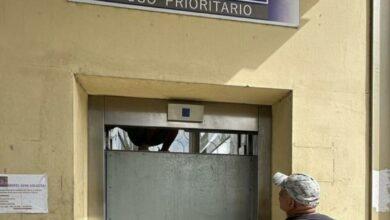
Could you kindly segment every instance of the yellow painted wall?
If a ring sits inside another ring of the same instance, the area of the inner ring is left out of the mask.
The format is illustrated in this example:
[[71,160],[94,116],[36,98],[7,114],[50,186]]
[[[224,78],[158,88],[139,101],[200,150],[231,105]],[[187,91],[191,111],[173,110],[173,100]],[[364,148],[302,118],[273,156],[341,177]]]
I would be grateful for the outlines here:
[[[48,190],[50,215],[29,215],[25,216],[0,214],[0,220],[41,219],[72,219],[73,215],[73,124],[72,112],[73,100],[72,94],[73,84],[72,75],[60,70],[48,67],[6,64],[1,59],[0,72],[0,173],[17,174],[36,174],[47,173],[49,186]],[[5,44],[2,39],[1,44]]]
[[74,171],[74,218],[79,220],[87,218],[88,212],[88,144],[88,128],[87,130],[88,122],[88,95],[82,86],[74,79],[73,115],[74,147],[74,163],[73,167]]
[[372,178],[373,186],[372,216],[374,220],[385,220],[390,219],[390,202],[388,198],[390,198],[390,139],[389,135],[390,131],[390,48],[390,1],[382,0],[374,0],[373,7],[373,65],[372,69],[373,73],[373,101],[372,112],[373,110],[372,121],[373,127],[372,129],[373,141],[372,145],[373,153],[372,157],[373,161],[372,169],[375,174]]
[[[366,204],[368,188],[366,180],[368,168],[367,157],[367,95],[368,1],[301,0],[301,27],[297,29],[194,17],[72,3],[65,0],[40,0],[28,1],[0,0],[0,171],[10,173],[49,173],[49,215],[23,215],[23,219],[73,219],[75,212],[84,212],[74,208],[74,202],[79,202],[74,194],[79,188],[75,181],[74,169],[82,164],[74,161],[78,137],[76,99],[86,100],[84,95],[78,96],[73,74],[78,73],[101,76],[160,80],[289,89],[293,90],[292,107],[292,146],[286,146],[292,153],[291,164],[293,172],[305,172],[319,179],[323,190],[320,211],[328,213],[338,219],[366,219],[369,208]],[[21,215],[0,215],[0,219],[20,219]]]
[[[290,95],[273,104],[272,109],[272,121],[273,119],[272,128],[272,169],[272,173],[281,172],[289,175],[292,171],[292,131],[292,116],[293,98],[291,93]],[[284,219],[285,213],[280,210],[279,205],[279,195],[280,187],[273,187],[272,192],[272,219]]]

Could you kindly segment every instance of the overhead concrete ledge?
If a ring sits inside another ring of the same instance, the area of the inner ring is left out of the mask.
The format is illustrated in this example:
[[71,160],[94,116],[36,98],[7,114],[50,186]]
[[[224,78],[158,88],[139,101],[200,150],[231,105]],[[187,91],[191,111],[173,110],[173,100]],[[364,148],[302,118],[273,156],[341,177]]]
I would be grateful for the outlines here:
[[106,77],[81,74],[76,74],[76,78],[89,95],[101,95],[118,96],[144,98],[173,99],[200,101],[209,101],[222,102],[264,105],[272,105],[285,97],[289,94],[290,90],[284,89],[262,88],[236,85],[209,84],[184,82],[162,81],[157,80],[137,79],[114,77]]

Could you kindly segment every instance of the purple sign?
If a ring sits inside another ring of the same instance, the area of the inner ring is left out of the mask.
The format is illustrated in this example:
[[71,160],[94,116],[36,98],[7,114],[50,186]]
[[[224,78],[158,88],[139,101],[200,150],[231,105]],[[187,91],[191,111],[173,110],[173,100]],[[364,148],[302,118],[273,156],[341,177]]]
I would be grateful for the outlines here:
[[109,6],[122,7],[153,11],[173,13],[215,18],[251,22],[295,27],[299,26],[299,0],[68,0],[75,2],[89,3]]

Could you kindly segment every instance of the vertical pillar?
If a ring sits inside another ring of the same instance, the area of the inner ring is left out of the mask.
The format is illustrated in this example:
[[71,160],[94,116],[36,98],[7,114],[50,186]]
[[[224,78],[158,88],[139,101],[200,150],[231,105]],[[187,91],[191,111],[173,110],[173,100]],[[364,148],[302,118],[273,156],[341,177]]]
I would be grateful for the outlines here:
[[188,135],[190,135],[189,148],[189,153],[197,154],[200,153],[200,133],[197,131],[193,131]]
[[259,198],[258,219],[265,220],[271,220],[271,193],[272,189],[271,180],[272,172],[271,174],[272,156],[271,152],[272,138],[272,110],[271,106],[259,106],[259,121],[258,144],[259,148],[258,151],[258,188]]
[[372,71],[372,159],[372,220],[385,220],[390,219],[390,131],[390,1],[386,0],[373,0],[373,26]]
[[98,96],[89,96],[88,117],[88,219],[100,220],[104,219],[104,160],[104,97]]

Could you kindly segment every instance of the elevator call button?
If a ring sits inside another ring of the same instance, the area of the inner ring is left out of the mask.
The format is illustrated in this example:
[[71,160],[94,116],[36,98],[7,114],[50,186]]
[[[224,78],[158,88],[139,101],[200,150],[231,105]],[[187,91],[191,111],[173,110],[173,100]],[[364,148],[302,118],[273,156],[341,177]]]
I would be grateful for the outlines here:
[[188,108],[182,108],[182,117],[190,117],[190,109]]
[[183,104],[172,103],[168,104],[168,118],[167,116],[168,121],[176,121],[195,122],[203,122],[204,107],[203,105],[189,104]]

